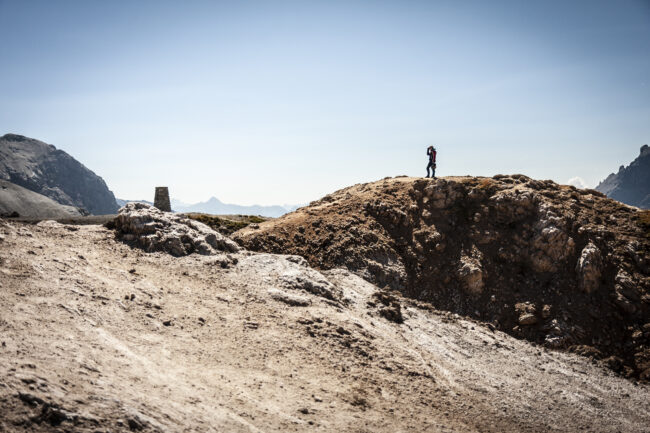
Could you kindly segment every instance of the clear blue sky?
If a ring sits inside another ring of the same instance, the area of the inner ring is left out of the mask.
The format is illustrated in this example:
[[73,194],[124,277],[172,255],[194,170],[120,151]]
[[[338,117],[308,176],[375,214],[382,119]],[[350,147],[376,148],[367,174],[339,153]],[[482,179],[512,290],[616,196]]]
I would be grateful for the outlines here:
[[439,150],[438,175],[520,173],[564,183],[578,175],[590,186],[636,157],[641,144],[650,143],[650,0],[584,1],[174,1],[54,1],[0,0],[0,134],[11,132],[33,137],[61,147],[104,178],[119,198],[152,198],[155,185],[169,185],[172,196],[190,202],[215,196],[227,202],[273,204],[308,202],[345,185],[402,174],[425,175],[427,145],[434,144]]

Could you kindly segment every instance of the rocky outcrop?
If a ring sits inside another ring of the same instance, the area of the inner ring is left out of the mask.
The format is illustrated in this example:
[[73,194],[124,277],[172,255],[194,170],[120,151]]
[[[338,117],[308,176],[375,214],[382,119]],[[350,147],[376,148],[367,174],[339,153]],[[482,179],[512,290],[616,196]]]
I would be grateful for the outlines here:
[[6,134],[0,138],[0,179],[6,180],[52,199],[60,204],[82,208],[94,215],[109,214],[115,214],[118,208],[113,194],[106,185],[104,180],[65,152],[53,146],[31,138],[13,134]]
[[618,201],[645,209],[650,209],[650,148],[647,144],[640,148],[640,154],[628,167],[620,166],[619,171],[611,174],[596,187],[597,190]]
[[484,289],[483,272],[480,261],[475,258],[466,256],[462,256],[459,265],[459,270],[458,275],[465,286],[471,293],[478,294]]
[[599,192],[531,179],[521,174],[489,178],[455,177],[435,180],[401,177],[353,186],[331,194],[293,213],[235,233],[234,239],[251,250],[301,255],[313,266],[322,269],[344,267],[380,287],[397,290],[410,297],[431,303],[437,308],[483,320],[512,335],[552,347],[584,351],[587,346],[603,355],[620,357],[620,372],[641,377],[650,366],[644,359],[650,355],[650,341],[644,332],[637,332],[649,323],[650,311],[650,243],[647,233],[648,214],[610,199]]
[[121,208],[117,217],[114,221],[117,237],[126,242],[133,243],[148,252],[163,251],[176,256],[183,256],[195,253],[206,255],[213,255],[219,252],[236,252],[241,249],[236,243],[205,225],[191,219],[160,210],[144,203],[132,202]]
[[576,273],[578,274],[579,280],[580,288],[587,293],[590,293],[596,289],[599,285],[602,272],[602,264],[600,251],[593,242],[589,242],[583,249],[576,265]]
[[13,217],[43,219],[52,219],[78,217],[82,216],[86,213],[76,207],[62,205],[47,197],[24,188],[7,181],[0,180],[0,217]]

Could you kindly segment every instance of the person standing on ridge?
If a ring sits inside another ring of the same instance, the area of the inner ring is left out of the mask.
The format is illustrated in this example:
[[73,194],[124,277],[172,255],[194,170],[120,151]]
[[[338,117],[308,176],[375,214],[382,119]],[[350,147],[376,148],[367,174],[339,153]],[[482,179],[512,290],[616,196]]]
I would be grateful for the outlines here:
[[436,165],[436,157],[437,153],[435,148],[433,146],[429,146],[427,149],[427,154],[429,157],[429,162],[427,166],[427,176],[425,177],[429,178],[430,168],[432,172],[431,178],[436,179],[435,173]]

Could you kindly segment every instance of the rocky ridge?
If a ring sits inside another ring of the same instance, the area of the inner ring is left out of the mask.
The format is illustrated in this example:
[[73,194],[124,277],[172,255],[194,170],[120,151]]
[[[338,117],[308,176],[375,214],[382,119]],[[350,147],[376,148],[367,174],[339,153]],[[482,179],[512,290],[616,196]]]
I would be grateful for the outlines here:
[[641,147],[639,156],[628,166],[620,166],[618,173],[612,173],[595,188],[597,190],[618,201],[645,209],[650,209],[650,148],[647,144]]
[[345,188],[281,218],[243,229],[235,234],[235,240],[250,250],[300,255],[318,269],[346,268],[370,282],[421,301],[427,301],[437,308],[475,318],[512,335],[555,349],[568,349],[605,362],[626,376],[650,380],[650,245],[644,212],[607,198],[598,191],[578,189],[520,175],[489,178],[456,177],[435,180],[401,177]]
[[68,154],[52,145],[30,138],[14,134],[6,134],[0,138],[0,179],[6,180],[52,199],[60,204],[82,208],[94,215],[115,214],[118,208],[113,194],[108,188],[104,180]]

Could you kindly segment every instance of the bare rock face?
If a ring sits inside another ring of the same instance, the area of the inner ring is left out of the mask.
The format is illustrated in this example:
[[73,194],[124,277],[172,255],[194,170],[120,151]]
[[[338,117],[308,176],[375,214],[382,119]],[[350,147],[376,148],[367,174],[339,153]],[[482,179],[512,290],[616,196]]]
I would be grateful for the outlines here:
[[483,272],[480,263],[476,258],[465,256],[461,256],[459,271],[458,273],[460,278],[464,283],[469,292],[476,294],[482,293],[481,292],[484,287]]
[[83,216],[88,214],[81,210],[72,206],[66,206],[56,202],[50,198],[14,184],[8,181],[0,180],[0,217],[12,216],[30,218],[66,218]]
[[195,253],[206,255],[213,255],[221,251],[236,252],[241,249],[236,243],[205,225],[196,221],[166,212],[144,203],[132,202],[121,208],[114,222],[118,238],[128,242],[133,242],[138,246],[148,252],[159,251],[167,252],[175,256],[183,256]]
[[[456,177],[435,180],[401,177],[345,188],[281,218],[260,224],[256,229],[244,229],[234,234],[234,239],[249,250],[300,255],[313,267],[324,270],[343,267],[381,288],[397,290],[410,297],[433,304],[436,308],[486,321],[506,332],[550,347],[619,357],[622,373],[639,377],[650,376],[650,334],[642,331],[650,316],[650,239],[647,235],[650,214],[609,199],[596,190],[582,190],[548,181],[535,180],[522,175],[499,175],[492,178]],[[515,305],[531,307],[515,309]]]
[[599,286],[602,269],[602,261],[600,251],[594,244],[593,242],[589,242],[582,251],[576,267],[576,272],[578,273],[580,284],[580,288],[587,293],[590,293]]
[[647,144],[641,147],[639,156],[627,167],[621,166],[618,172],[611,174],[596,187],[596,190],[600,191],[612,198],[620,201],[624,203],[646,209],[650,209],[650,148]]
[[84,209],[92,214],[98,215],[105,214],[115,214],[118,208],[114,195],[108,188],[104,180],[68,154],[52,145],[30,138],[14,134],[6,134],[0,138],[0,179],[6,180],[52,199],[61,204]]
[[557,265],[563,263],[574,250],[575,244],[573,240],[567,233],[564,220],[553,211],[548,203],[542,203],[539,207],[538,212],[539,218],[535,225],[535,235],[532,244],[533,252],[531,256],[531,263],[534,269],[538,272],[553,272],[557,271]]

